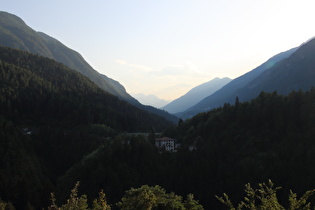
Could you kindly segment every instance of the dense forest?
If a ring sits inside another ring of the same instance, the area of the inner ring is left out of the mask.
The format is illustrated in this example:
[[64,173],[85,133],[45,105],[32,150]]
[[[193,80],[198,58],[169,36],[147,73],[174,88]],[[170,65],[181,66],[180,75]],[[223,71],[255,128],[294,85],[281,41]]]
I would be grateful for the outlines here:
[[[239,201],[243,195],[242,188],[248,182],[255,184],[271,179],[283,187],[282,193],[278,199],[287,204],[286,196],[291,188],[299,194],[315,187],[314,175],[315,145],[314,139],[315,131],[314,127],[315,119],[315,90],[313,89],[308,92],[293,92],[288,96],[284,97],[275,92],[268,94],[263,92],[255,99],[250,102],[240,103],[236,100],[234,105],[227,104],[223,107],[197,116],[184,122],[180,122],[178,126],[167,130],[165,135],[177,138],[181,146],[176,153],[159,153],[145,138],[116,136],[114,141],[110,142],[91,157],[74,166],[58,181],[57,189],[61,198],[66,198],[61,192],[68,192],[76,180],[81,180],[82,192],[90,195],[94,192],[97,192],[96,188],[101,186],[111,199],[120,198],[125,190],[132,186],[140,186],[144,184],[158,184],[169,190],[182,195],[193,193],[200,202],[207,208],[221,208],[214,195],[219,195],[225,192],[229,194],[232,200]],[[119,200],[109,200],[114,203]],[[125,141],[129,143],[118,143]]]
[[4,116],[20,123],[21,124],[29,122],[42,125],[56,123],[65,127],[72,127],[78,125],[93,123],[99,123],[104,124],[116,130],[132,132],[137,131],[146,131],[151,127],[159,130],[164,129],[171,124],[161,117],[146,112],[136,108],[99,88],[87,78],[63,65],[52,60],[43,57],[20,51],[2,47],[0,50],[1,89],[0,102],[0,112]]
[[[196,116],[186,121],[181,121],[175,126],[159,117],[142,111],[103,91],[83,76],[49,59],[8,48],[0,48],[0,181],[0,199],[18,209],[46,208],[51,204],[50,193],[54,191],[55,206],[67,205],[69,194],[76,183],[80,181],[79,194],[85,194],[89,199],[86,205],[92,206],[93,200],[100,201],[100,188],[107,197],[107,201],[113,209],[118,208],[124,209],[124,197],[126,202],[136,189],[150,193],[162,192],[164,201],[153,204],[152,209],[173,209],[165,204],[170,195],[175,199],[179,209],[189,201],[208,209],[217,209],[226,208],[220,201],[226,204],[241,203],[246,194],[243,190],[245,184],[250,183],[254,186],[270,179],[282,188],[276,197],[286,209],[291,205],[288,198],[290,188],[300,196],[307,191],[315,188],[315,141],[315,88],[305,92],[297,91],[284,96],[278,94],[261,92],[258,97],[248,102],[242,103],[236,98],[234,104],[226,104],[222,107]],[[175,152],[160,151],[154,144],[156,133],[163,130],[165,136],[176,138],[180,146]],[[148,131],[148,135],[134,133]],[[230,198],[222,197],[225,192]]]
[[[123,101],[101,89],[84,76],[50,59],[13,49],[0,47],[0,111],[1,133],[1,183],[0,198],[9,199],[22,205],[30,201],[33,205],[40,206],[41,197],[46,196],[43,190],[49,192],[57,179],[69,167],[80,160],[82,156],[94,150],[103,140],[121,132],[147,132],[151,130],[160,131],[173,124],[161,117],[141,110]],[[28,195],[22,197],[23,193]]]
[[197,104],[182,113],[176,115],[185,119],[190,118],[200,112],[208,111],[222,106],[226,103],[233,103],[237,96],[241,102],[249,101],[257,97],[261,91],[270,92],[276,91],[282,95],[287,95],[293,91],[306,91],[315,86],[314,80],[315,76],[314,65],[315,67],[315,39],[312,38],[297,48],[294,48],[285,52],[279,53],[261,65],[249,72],[235,79],[219,90],[205,98]]

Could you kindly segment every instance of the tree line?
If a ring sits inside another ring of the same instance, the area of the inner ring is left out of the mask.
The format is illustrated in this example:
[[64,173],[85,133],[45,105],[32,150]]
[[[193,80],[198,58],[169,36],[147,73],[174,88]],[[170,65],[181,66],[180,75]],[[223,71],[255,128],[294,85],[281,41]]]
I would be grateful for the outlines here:
[[[129,188],[138,189],[144,186],[159,186],[167,192],[172,192],[176,195],[193,195],[205,209],[218,209],[223,208],[215,196],[225,193],[230,197],[222,197],[221,201],[230,204],[237,203],[243,205],[243,186],[247,183],[251,183],[255,186],[270,179],[284,188],[277,198],[282,207],[287,208],[291,205],[286,195],[290,195],[290,188],[299,195],[315,187],[315,141],[315,90],[293,92],[286,97],[275,93],[262,93],[252,101],[241,103],[236,99],[234,104],[226,104],[222,107],[206,113],[202,113],[188,120],[179,122],[177,126],[168,123],[150,114],[145,113],[106,93],[85,78],[62,65],[41,57],[5,48],[0,48],[0,181],[0,199],[11,203],[18,209],[28,209],[49,206],[49,192],[55,192],[56,204],[59,208],[67,203],[68,193],[73,188],[73,184],[80,180],[80,191],[92,200],[87,203],[91,207],[93,200],[99,198],[99,188],[108,196],[108,203],[113,204],[119,203]],[[156,148],[154,142],[155,136],[154,131],[165,130],[163,136],[175,138],[180,145],[176,153],[162,152]],[[126,133],[139,131],[151,131],[149,137],[141,135],[130,135]],[[30,134],[23,132],[24,128],[30,130]],[[257,206],[263,201],[257,200]]]
[[1,81],[0,92],[0,114],[9,119],[20,124],[33,124],[38,125],[49,124],[57,124],[65,128],[84,124],[97,123],[105,124],[115,130],[132,132],[137,131],[146,131],[152,128],[160,131],[173,124],[159,116],[141,110],[123,101],[101,89],[87,78],[79,73],[72,70],[65,66],[50,59],[13,49],[0,47],[0,77]]

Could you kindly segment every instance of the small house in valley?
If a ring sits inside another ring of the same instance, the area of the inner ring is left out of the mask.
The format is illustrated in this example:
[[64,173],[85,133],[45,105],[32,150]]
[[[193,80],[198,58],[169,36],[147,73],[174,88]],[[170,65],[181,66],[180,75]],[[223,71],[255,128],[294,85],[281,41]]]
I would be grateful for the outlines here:
[[161,138],[156,138],[155,141],[156,146],[160,149],[165,149],[163,150],[169,151],[171,152],[176,151],[176,139],[174,139],[167,137],[163,137]]

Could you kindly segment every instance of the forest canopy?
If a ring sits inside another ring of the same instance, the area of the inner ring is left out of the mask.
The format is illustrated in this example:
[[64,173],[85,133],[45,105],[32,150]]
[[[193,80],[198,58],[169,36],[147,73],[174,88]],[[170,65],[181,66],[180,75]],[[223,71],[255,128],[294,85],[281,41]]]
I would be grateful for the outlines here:
[[[41,208],[49,205],[49,194],[54,191],[58,207],[66,203],[70,192],[75,182],[80,181],[80,191],[92,201],[99,198],[99,190],[103,189],[110,204],[123,203],[122,198],[129,189],[142,189],[150,195],[156,191],[148,186],[161,186],[157,191],[174,192],[174,195],[167,195],[177,199],[177,205],[185,205],[186,199],[176,196],[194,194],[193,200],[207,209],[216,209],[222,207],[215,196],[227,195],[232,204],[241,203],[244,198],[242,188],[247,182],[255,186],[270,179],[282,187],[277,199],[285,209],[290,205],[287,194],[294,198],[289,189],[300,195],[315,187],[315,88],[305,92],[296,91],[284,96],[278,94],[261,92],[258,97],[248,102],[240,103],[237,97],[234,104],[226,104],[222,107],[198,115],[175,126],[164,119],[138,109],[103,91],[85,77],[63,65],[46,58],[7,48],[0,48],[0,198],[8,205],[13,205],[18,209]],[[164,131],[162,135],[176,139],[179,146],[176,152],[160,151],[154,144],[157,131]],[[149,135],[137,134],[138,131],[148,132]],[[133,192],[129,191],[127,199]],[[229,201],[223,197],[223,202]]]

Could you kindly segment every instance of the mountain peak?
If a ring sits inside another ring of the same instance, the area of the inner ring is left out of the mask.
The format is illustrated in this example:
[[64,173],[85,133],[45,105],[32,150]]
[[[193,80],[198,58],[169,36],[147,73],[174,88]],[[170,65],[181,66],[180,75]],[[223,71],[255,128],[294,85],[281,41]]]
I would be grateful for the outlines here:
[[26,23],[19,17],[13,14],[7,13],[9,12],[0,11],[0,22],[1,24],[14,25],[26,25]]

